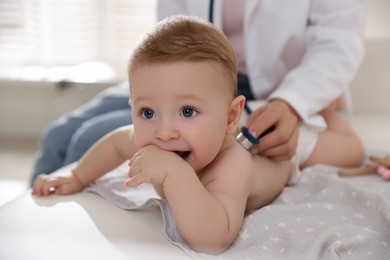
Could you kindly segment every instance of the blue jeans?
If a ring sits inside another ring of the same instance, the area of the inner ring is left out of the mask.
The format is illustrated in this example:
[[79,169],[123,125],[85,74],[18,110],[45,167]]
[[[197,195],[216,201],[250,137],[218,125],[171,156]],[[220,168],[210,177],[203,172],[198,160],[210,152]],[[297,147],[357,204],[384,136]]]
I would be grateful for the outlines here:
[[[89,102],[81,107],[61,117],[52,123],[44,132],[41,138],[40,146],[35,158],[35,163],[30,180],[30,185],[37,176],[42,173],[49,174],[64,166],[76,161],[80,159],[89,148],[102,137],[116,128],[132,123],[131,112],[128,103],[129,96],[123,92],[119,92],[105,91],[94,98]],[[237,83],[238,81],[238,94],[246,96],[247,100],[253,99],[248,78],[244,75],[238,74]]]
[[120,94],[110,91],[105,91],[94,98],[86,104],[54,121],[44,132],[41,138],[39,149],[35,156],[35,163],[30,180],[30,185],[37,176],[42,173],[49,174],[64,166],[80,159],[83,154],[97,141],[106,134],[119,127],[132,123],[131,116],[131,111],[128,102],[129,97],[128,94]]

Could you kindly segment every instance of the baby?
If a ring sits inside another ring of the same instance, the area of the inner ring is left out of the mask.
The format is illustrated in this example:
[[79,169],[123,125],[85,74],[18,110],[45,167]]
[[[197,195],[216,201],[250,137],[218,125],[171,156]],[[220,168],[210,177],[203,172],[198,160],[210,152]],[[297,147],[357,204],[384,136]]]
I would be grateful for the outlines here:
[[133,124],[113,131],[98,141],[76,165],[68,172],[63,170],[50,175],[40,175],[33,184],[33,194],[40,196],[48,196],[54,188],[54,193],[61,195],[79,192],[87,185],[111,170],[128,160],[130,167],[125,185],[130,188],[145,183],[152,184],[160,194],[169,204],[178,229],[190,247],[197,251],[216,254],[226,250],[234,240],[240,230],[245,214],[269,204],[281,192],[288,181],[292,167],[290,161],[276,162],[258,155],[252,155],[235,140],[235,134],[245,101],[244,96],[237,96],[237,66],[234,52],[225,36],[211,24],[192,17],[176,16],[161,21],[138,45],[133,52],[128,67]]

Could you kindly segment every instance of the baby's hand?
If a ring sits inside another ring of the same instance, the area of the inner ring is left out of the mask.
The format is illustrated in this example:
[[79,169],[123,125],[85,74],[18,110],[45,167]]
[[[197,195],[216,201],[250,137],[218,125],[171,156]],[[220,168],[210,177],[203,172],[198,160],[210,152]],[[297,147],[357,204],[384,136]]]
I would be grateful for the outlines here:
[[32,187],[32,194],[38,196],[47,196],[52,194],[61,195],[65,195],[75,193],[81,191],[84,187],[84,186],[76,175],[72,171],[72,174],[56,173],[51,175],[43,174],[39,175],[35,180]]
[[129,163],[130,168],[128,175],[130,178],[125,183],[127,187],[135,187],[143,183],[150,183],[156,185],[162,185],[166,179],[168,174],[175,172],[180,172],[182,167],[187,167],[190,165],[174,152],[172,152],[163,150],[158,147],[154,145],[150,145],[139,150],[132,158]]

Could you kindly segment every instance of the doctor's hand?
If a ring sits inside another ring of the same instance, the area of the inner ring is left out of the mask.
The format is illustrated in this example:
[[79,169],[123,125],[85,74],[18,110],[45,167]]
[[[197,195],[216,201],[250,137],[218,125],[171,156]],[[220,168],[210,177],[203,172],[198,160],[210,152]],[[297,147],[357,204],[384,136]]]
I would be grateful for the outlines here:
[[298,130],[299,116],[291,106],[286,102],[280,99],[276,99],[271,101],[266,105],[253,112],[248,118],[247,122],[247,126],[250,132],[255,136],[259,136],[270,128],[274,129],[260,138],[260,143],[251,148],[251,154],[259,154],[270,158],[276,161],[282,161],[291,159],[295,155],[298,139]]

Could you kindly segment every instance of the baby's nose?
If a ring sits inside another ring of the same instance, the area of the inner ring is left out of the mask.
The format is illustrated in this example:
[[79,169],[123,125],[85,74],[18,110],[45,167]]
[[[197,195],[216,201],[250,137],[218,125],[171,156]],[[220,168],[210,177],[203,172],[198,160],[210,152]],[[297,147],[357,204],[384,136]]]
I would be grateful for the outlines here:
[[162,122],[159,126],[156,132],[156,138],[161,140],[164,141],[168,141],[173,139],[177,139],[179,136],[179,132],[173,124],[169,122]]

